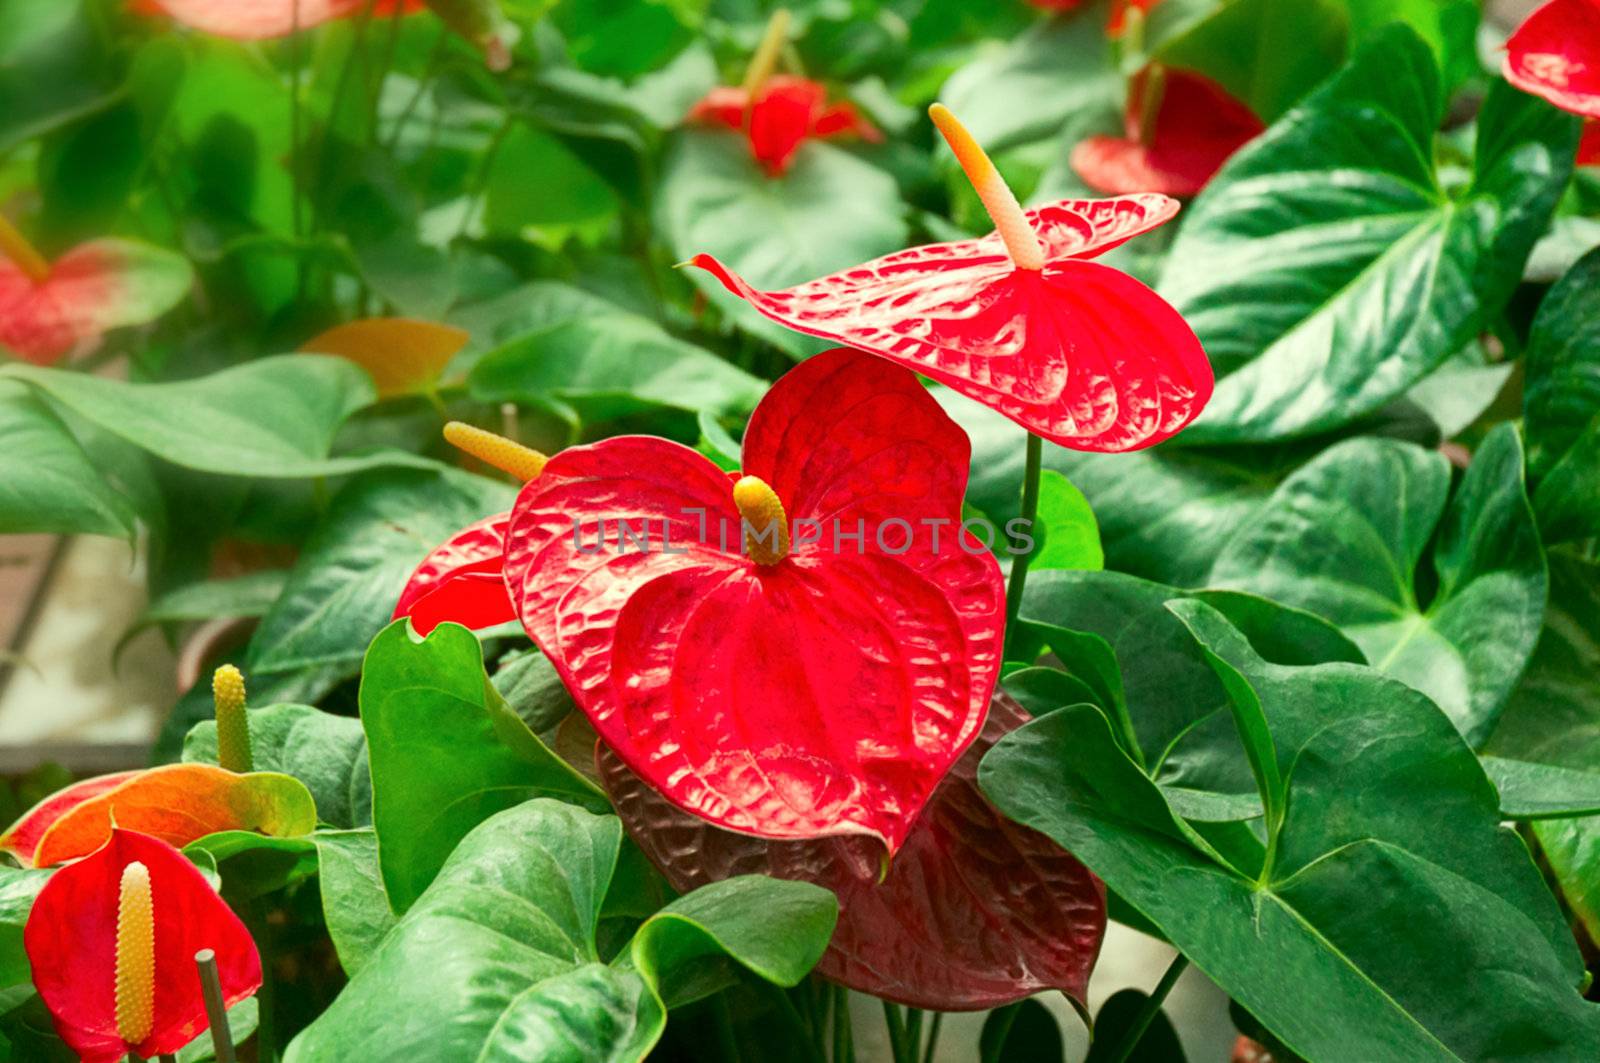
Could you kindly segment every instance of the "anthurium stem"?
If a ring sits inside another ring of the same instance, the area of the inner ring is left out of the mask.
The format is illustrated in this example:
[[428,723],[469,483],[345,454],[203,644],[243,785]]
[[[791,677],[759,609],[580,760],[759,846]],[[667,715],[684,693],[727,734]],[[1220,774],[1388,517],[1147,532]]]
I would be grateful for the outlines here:
[[235,1055],[215,954],[212,949],[202,949],[195,955],[213,1046],[213,1053],[218,1063],[234,1063]]
[[929,1024],[926,1042],[923,1052],[921,1063],[933,1063],[937,1048],[938,1041],[944,1012],[934,1011]]
[[899,1007],[886,999],[882,1004],[894,1063],[907,1063],[907,1033]]
[[1114,1052],[1109,1058],[1110,1063],[1125,1063],[1139,1043],[1147,1029],[1161,1009],[1164,1001],[1189,963],[1187,957],[1180,953],[1174,958],[1154,990],[1146,1000]]
[[49,263],[15,227],[4,216],[0,214],[0,255],[9,260],[36,284],[42,282],[48,277],[50,270]]
[[928,109],[931,119],[948,144],[994,223],[1009,254],[1017,268],[1032,271],[1042,270],[1045,264],[1043,249],[1019,202],[987,154],[972,135],[947,107],[936,102]]
[[[1030,537],[1037,520],[1040,488],[1043,440],[1040,436],[1030,433],[1027,438],[1025,466],[1022,487],[1022,506],[1020,516],[1027,524]],[[1006,638],[1008,650],[1015,645],[1018,634],[1017,625],[1029,567],[1036,548],[1035,544],[1030,549],[1013,555],[1007,591],[1007,615]]]
[[1140,89],[1138,128],[1138,139],[1140,144],[1147,149],[1153,146],[1156,137],[1159,113],[1164,100],[1166,85],[1166,69],[1161,64],[1152,63],[1144,74]]
[[752,100],[775,71],[788,37],[792,13],[786,8],[777,8],[770,17],[761,40],[748,65],[741,86]]
[[841,986],[835,986],[833,990],[834,998],[832,1040],[832,1063],[854,1063],[853,1032],[848,990]]

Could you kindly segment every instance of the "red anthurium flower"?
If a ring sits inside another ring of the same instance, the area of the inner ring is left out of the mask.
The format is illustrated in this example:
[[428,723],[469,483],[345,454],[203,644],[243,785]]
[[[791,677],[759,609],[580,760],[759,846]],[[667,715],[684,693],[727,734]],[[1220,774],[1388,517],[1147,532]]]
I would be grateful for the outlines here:
[[147,322],[170,310],[188,290],[192,275],[186,262],[174,254],[124,240],[97,240],[74,248],[50,264],[4,218],[0,218],[0,348],[35,364],[50,365],[80,347],[89,347],[110,329]]
[[[361,15],[369,0],[133,0],[132,9],[146,15],[165,15],[186,26],[213,35],[243,40],[258,40],[285,36],[299,29],[307,29],[331,21]],[[376,0],[372,14],[378,17],[409,14],[426,8],[422,0]]]
[[[492,627],[518,619],[503,578],[504,546],[510,513],[500,513],[470,525],[430,552],[407,579],[391,618],[409,617],[415,630],[426,637],[438,623],[450,621],[475,629]],[[535,479],[549,462],[544,454],[508,439],[461,422],[451,422],[443,429],[446,440],[459,449],[525,482]]]
[[1503,66],[1504,76],[1513,84],[1527,92],[1541,96],[1565,111],[1600,119],[1600,0],[1552,0],[1533,12],[1507,40],[1507,54]]
[[32,866],[35,852],[44,835],[55,823],[81,804],[110,792],[122,784],[142,774],[139,769],[94,777],[74,783],[47,797],[26,812],[0,836],[0,850],[12,854],[24,866]]
[[1577,154],[1576,160],[1578,165],[1600,165],[1600,119],[1591,119],[1585,123]]
[[726,829],[777,839],[861,833],[898,850],[924,802],[981,729],[999,667],[1005,594],[995,556],[959,526],[971,444],[911,373],[855,351],[840,349],[808,359],[777,382],[752,415],[743,444],[744,475],[736,480],[699,453],[671,441],[622,436],[560,452],[519,495],[506,536],[505,579],[526,630],[551,660],[599,735],[634,771],[676,805]]
[[1195,196],[1235,151],[1264,130],[1264,124],[1242,103],[1213,81],[1195,73],[1151,65],[1135,77],[1130,88],[1123,137],[1093,136],[1077,145],[1070,159],[1078,175],[1094,190],[1115,195],[1138,192],[1157,192],[1171,196]]
[[1159,194],[1057,203],[1024,213],[985,154],[947,111],[935,104],[934,115],[999,229],[985,238],[911,248],[783,291],[758,292],[709,254],[692,259],[767,317],[798,331],[843,343],[902,364],[984,403],[1046,439],[1079,450],[1122,451],[1148,446],[1176,433],[1197,416],[1212,392],[1213,374],[1193,330],[1167,302],[1139,281],[1115,269],[1086,261],[1172,218],[1178,203]]
[[756,92],[729,86],[715,88],[692,108],[689,115],[691,121],[725,126],[734,130],[747,131],[752,155],[770,175],[779,176],[786,172],[800,146],[808,139],[854,135],[870,141],[881,141],[883,135],[848,102],[828,103],[825,86],[805,78],[784,75],[769,77]]
[[990,806],[974,783],[980,759],[994,742],[1028,718],[1014,700],[997,691],[983,733],[940,785],[881,881],[880,855],[866,838],[836,838],[801,841],[765,841],[719,829],[678,810],[636,777],[603,743],[596,752],[601,777],[631,836],[678,890],[685,891],[732,876],[752,873],[813,882],[834,890],[841,913],[829,948],[817,966],[820,974],[854,989],[917,1007],[958,1010],[996,1007],[1046,989],[1058,989],[1082,1003],[1106,926],[1104,887],[1084,866],[1044,836],[1009,821]]
[[36,897],[23,935],[35,986],[51,1014],[58,1034],[87,1063],[114,1063],[133,1051],[146,1060],[179,1051],[207,1026],[195,954],[204,948],[215,951],[225,1001],[229,1006],[250,996],[261,984],[261,963],[252,937],[195,866],[176,849],[152,837],[117,829],[103,848],[55,873]]

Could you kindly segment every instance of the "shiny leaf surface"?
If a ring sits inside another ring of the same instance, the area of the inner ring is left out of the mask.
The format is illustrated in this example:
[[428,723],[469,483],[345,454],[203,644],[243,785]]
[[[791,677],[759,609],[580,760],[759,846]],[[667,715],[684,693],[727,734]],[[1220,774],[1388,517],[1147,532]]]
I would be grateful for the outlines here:
[[1590,537],[1600,531],[1600,249],[1587,254],[1545,295],[1528,340],[1524,410],[1528,447],[1528,473],[1535,486],[1534,503],[1541,531],[1548,542]]

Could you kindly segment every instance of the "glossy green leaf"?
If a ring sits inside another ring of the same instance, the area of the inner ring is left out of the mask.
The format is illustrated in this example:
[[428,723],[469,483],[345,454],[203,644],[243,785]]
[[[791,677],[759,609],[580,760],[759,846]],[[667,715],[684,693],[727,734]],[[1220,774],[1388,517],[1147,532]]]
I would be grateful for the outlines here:
[[24,869],[8,866],[0,869],[0,988],[23,985],[31,982],[31,969],[23,945],[23,932],[35,898],[53,873],[47,870]]
[[140,617],[140,624],[181,622],[233,617],[259,617],[266,613],[282,591],[288,574],[284,570],[265,569],[226,579],[208,580],[186,585],[169,592],[151,602]]
[[1600,1050],[1600,1014],[1576,992],[1583,967],[1564,922],[1517,835],[1499,824],[1494,789],[1448,719],[1422,695],[1361,665],[1286,667],[1267,663],[1213,610],[1198,602],[1175,602],[1172,606],[1218,666],[1258,702],[1279,762],[1294,765],[1285,815],[1258,874],[1239,870],[1176,814],[1159,789],[1118,751],[1104,717],[1090,705],[1053,712],[1001,740],[980,768],[980,784],[999,809],[1068,848],[1294,1051],[1309,1058],[1385,1061],[1584,1058]]
[[539,796],[554,796],[597,811],[610,808],[601,790],[551,752],[511,709],[485,676],[481,646],[469,630],[454,624],[441,625],[425,640],[416,640],[404,619],[388,626],[373,642],[364,661],[360,693],[361,717],[371,760],[374,824],[380,844],[380,863],[391,908],[401,915],[418,899],[462,837],[493,814]]
[[[259,1024],[259,1002],[255,996],[250,996],[227,1010],[229,1031],[235,1045],[241,1045],[254,1034]],[[209,1063],[216,1058],[212,1038],[203,1032],[176,1054],[176,1063]]]
[[[365,737],[358,719],[338,716],[305,705],[281,704],[248,710],[252,754],[255,770],[279,772],[299,779],[313,795],[318,821],[342,828],[362,827],[372,822],[372,791]],[[182,758],[185,762],[218,763],[215,721],[204,721],[196,725],[184,740]]]
[[1273,440],[1331,430],[1371,413],[1417,382],[1486,329],[1512,292],[1570,174],[1576,123],[1540,102],[1497,82],[1484,105],[1471,185],[1457,195],[1441,187],[1433,162],[1433,140],[1444,108],[1434,56],[1416,33],[1397,25],[1377,35],[1343,71],[1231,160],[1194,203],[1173,248],[1160,288],[1196,329],[1218,374],[1217,390],[1203,416],[1182,437],[1188,444]]
[[494,685],[511,709],[536,733],[543,733],[557,726],[575,709],[575,703],[551,661],[535,648],[511,653],[502,658],[492,678]]
[[1046,470],[1041,474],[1038,517],[1033,534],[1042,541],[1030,564],[1034,570],[1057,569],[1097,570],[1104,567],[1104,556],[1095,515],[1083,493],[1062,475],[1054,470]]
[[394,606],[409,574],[427,553],[459,529],[508,506],[515,493],[509,484],[437,466],[432,471],[380,469],[353,480],[336,496],[318,530],[306,542],[282,593],[252,636],[247,672],[281,675],[325,668],[340,676],[354,676],[370,641],[390,621]]
[[317,848],[320,896],[324,920],[342,968],[351,978],[367,962],[396,921],[385,894],[379,864],[376,834],[370,827],[352,830],[319,831],[311,838]]
[[527,330],[501,343],[478,360],[467,381],[474,397],[487,402],[552,398],[573,406],[589,421],[603,421],[662,406],[693,412],[748,413],[766,390],[765,382],[695,345],[673,337],[654,322],[587,293],[552,282],[536,282],[525,288]]
[[640,1061],[657,1041],[664,1026],[667,988],[700,983],[705,965],[729,963],[782,986],[796,983],[820,956],[832,931],[837,904],[827,891],[809,884],[760,878],[729,879],[675,901],[645,923],[615,962],[607,966],[595,942],[600,914],[617,862],[622,833],[618,819],[540,798],[499,813],[465,836],[435,879],[326,1012],[291,1042],[286,1060],[414,1058],[499,1060]]
[[[1083,1063],[1125,1063],[1114,1054],[1146,1005],[1149,995],[1137,989],[1127,988],[1112,994],[1102,1005],[1095,1017],[1090,1053]],[[1164,1010],[1158,1009],[1133,1051],[1125,1057],[1126,1063],[1186,1063],[1183,1048],[1171,1021]]]
[[1499,793],[1501,813],[1508,819],[1530,820],[1600,815],[1600,774],[1552,765],[1485,755],[1481,761],[1486,772],[1494,782]]
[[1307,0],[1288,6],[1272,0],[1212,0],[1198,4],[1174,5],[1174,11],[1151,13],[1151,51],[1156,60],[1170,65],[1199,71],[1215,80],[1265,120],[1275,120],[1339,66],[1344,59],[1350,29],[1340,0]]
[[[713,254],[757,288],[774,289],[801,283],[903,248],[907,242],[904,208],[893,177],[832,144],[814,140],[802,146],[785,175],[771,178],[752,160],[748,145],[735,133],[689,130],[674,138],[664,162],[655,205],[655,226],[675,257],[683,262],[700,252]],[[761,317],[702,270],[688,270],[689,279],[736,323],[789,351],[799,353],[823,350],[823,342],[799,336]]]
[[71,431],[46,403],[23,386],[0,380],[0,436],[6,443],[0,450],[0,534],[39,532],[96,534],[125,538],[133,536],[135,516],[133,506],[100,475]]
[[417,462],[406,454],[329,457],[335,433],[348,416],[375,401],[375,389],[366,373],[343,359],[310,355],[283,355],[259,360],[196,379],[171,383],[133,383],[100,376],[33,366],[9,365],[0,372],[25,382],[75,414],[163,459],[187,468],[239,476],[306,477],[346,473],[380,464]]
[[1600,248],[1587,254],[1548,292],[1537,314],[1528,340],[1524,405],[1529,475],[1535,486],[1534,505],[1547,542],[1600,535]]
[[310,833],[295,837],[274,837],[243,830],[217,831],[190,843],[182,850],[193,859],[202,855],[210,858],[221,880],[221,892],[236,903],[277,893],[306,881],[316,874],[318,868],[317,849]]
[[[1098,694],[1093,700],[1109,711],[1111,698],[1123,700],[1147,770],[1169,791],[1230,795],[1256,793],[1246,762],[1241,755],[1227,691],[1183,624],[1165,608],[1168,601],[1193,596],[1214,606],[1244,631],[1261,655],[1284,665],[1361,660],[1360,651],[1325,621],[1263,598],[1230,592],[1186,592],[1114,572],[1046,572],[1030,578],[1020,613],[1022,623],[1034,628],[1067,668]],[[1062,640],[1063,632],[1096,636],[1112,655],[1110,667],[1097,664],[1087,673],[1077,647]],[[1106,695],[1108,670],[1118,693]]]
[[[1600,564],[1558,551],[1551,555],[1551,600],[1537,650],[1486,748],[1492,755],[1589,774],[1600,761]],[[1533,831],[1566,900],[1592,940],[1600,940],[1600,816],[1535,821]],[[1565,785],[1550,787],[1542,784],[1562,783],[1564,776],[1530,775],[1524,781],[1541,784],[1538,790],[1523,794],[1523,802],[1557,803],[1571,796]]]
[[[1107,564],[1112,568],[1173,586],[1192,587],[1204,585],[1214,560],[1230,536],[1250,522],[1277,485],[1282,456],[1231,450],[1163,447],[1117,455],[1079,453],[1045,443],[1044,468],[1061,473],[1084,494],[1096,518]],[[944,408],[968,434],[973,446],[968,500],[1001,526],[1019,513],[1026,431],[997,413],[944,387],[933,390]]]
[[1325,617],[1354,639],[1374,666],[1427,694],[1447,712],[1474,746],[1483,742],[1532,653],[1539,635],[1546,595],[1545,560],[1524,487],[1522,449],[1514,426],[1501,426],[1484,442],[1447,508],[1451,470],[1443,456],[1401,443],[1362,438],[1338,445],[1286,481],[1251,525],[1242,529],[1218,558],[1209,581],[1215,586],[1248,590]]

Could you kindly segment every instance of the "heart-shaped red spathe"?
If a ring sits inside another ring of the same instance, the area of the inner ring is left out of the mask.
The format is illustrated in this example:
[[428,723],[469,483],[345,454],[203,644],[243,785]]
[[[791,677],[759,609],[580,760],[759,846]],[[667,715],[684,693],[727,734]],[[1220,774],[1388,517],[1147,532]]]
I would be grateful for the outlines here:
[[467,526],[430,552],[410,576],[399,597],[391,619],[409,616],[416,632],[425,637],[441,622],[454,622],[478,631],[518,619],[503,580],[504,544],[511,513],[501,513]]
[[[1071,155],[1072,166],[1090,188],[1112,195],[1143,191],[1158,192],[1171,196],[1192,197],[1199,192],[1233,153],[1264,130],[1264,124],[1242,103],[1209,78],[1188,71],[1168,69],[1158,76],[1148,67],[1132,81],[1125,116],[1125,137],[1093,136],[1078,144]],[[1152,88],[1163,93],[1153,117],[1153,135],[1142,139],[1139,129],[1147,95]]]
[[169,310],[187,292],[192,278],[187,262],[167,251],[110,238],[79,245],[50,264],[42,277],[31,276],[20,264],[0,257],[0,347],[40,366],[52,364],[81,346],[89,346],[108,330],[150,321]]
[[1197,337],[1179,313],[1159,295],[1129,275],[1088,260],[1172,219],[1179,205],[1166,195],[1142,194],[1103,200],[1066,200],[1025,213],[1047,259],[1042,271],[1017,268],[999,235],[912,248],[783,291],[757,291],[709,254],[692,259],[767,317],[793,329],[873,353],[926,375],[992,408],[1046,439],[1076,450],[1120,452],[1149,446],[1178,432],[1199,414],[1212,392],[1213,374]]
[[993,742],[1028,719],[1020,706],[1006,694],[996,692],[983,733],[940,785],[880,883],[881,850],[863,838],[836,838],[807,841],[765,841],[721,830],[678,810],[643,783],[603,743],[596,752],[600,776],[629,833],[676,890],[685,891],[740,874],[761,874],[813,882],[836,892],[841,912],[830,946],[818,965],[818,973],[856,990],[917,1007],[951,1011],[995,1007],[1047,989],[1058,989],[1082,1003],[1106,928],[1105,887],[1087,868],[1044,836],[1009,821],[993,809],[974,783],[979,762]]
[[[261,962],[250,934],[194,865],[176,849],[156,838],[116,829],[107,843],[92,854],[55,872],[34,901],[23,935],[35,986],[52,1016],[58,1035],[87,1063],[116,1063],[131,1051],[146,1059],[177,1052],[206,1027],[205,1009],[194,957],[201,948],[215,951],[225,1003],[230,1006],[250,996],[261,984]],[[154,1025],[145,1040],[131,1045],[119,1035],[115,1009],[115,979],[119,894],[123,870],[132,862],[143,863],[149,873],[154,923]]]
[[[212,35],[242,40],[271,39],[340,19],[359,16],[369,0],[136,0],[130,7],[140,14],[169,17],[183,25]],[[426,9],[422,0],[377,0],[372,9],[374,17],[387,17],[412,13]]]
[[32,867],[36,849],[43,837],[56,822],[83,803],[101,796],[144,773],[139,769],[93,777],[76,782],[46,797],[18,818],[0,837],[0,851],[11,853],[24,867]]
[[1508,39],[1503,69],[1506,79],[1524,91],[1541,96],[1565,111],[1600,119],[1600,0],[1551,0],[1533,12]]
[[802,77],[781,75],[768,78],[754,95],[741,87],[725,86],[715,88],[691,109],[688,120],[701,124],[718,125],[747,133],[752,155],[770,175],[779,176],[786,172],[796,152],[807,139],[854,136],[871,141],[881,141],[882,134],[848,102],[828,103],[824,85]]
[[[770,485],[794,528],[792,551],[772,565],[743,556],[733,478],[702,455],[676,443],[645,437],[618,437],[560,452],[518,496],[506,539],[505,579],[526,630],[553,663],[598,733],[632,769],[674,804],[726,829],[775,839],[863,833],[897,850],[923,804],[981,729],[998,671],[1004,623],[1004,588],[995,556],[959,528],[971,444],[911,373],[856,351],[834,350],[805,361],[778,381],[753,413],[743,444],[744,473]],[[637,549],[641,531],[651,537],[648,552]],[[636,538],[623,541],[619,519]]]

